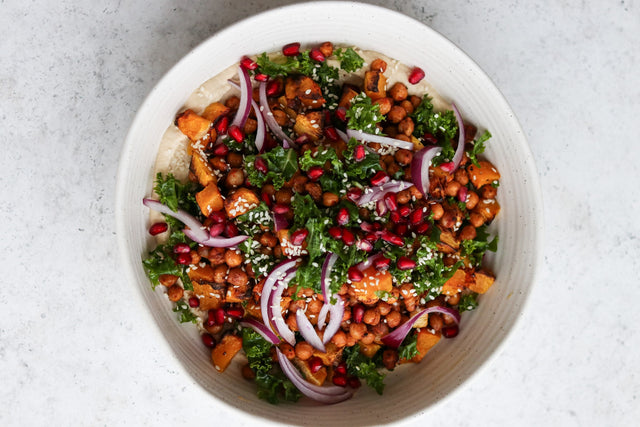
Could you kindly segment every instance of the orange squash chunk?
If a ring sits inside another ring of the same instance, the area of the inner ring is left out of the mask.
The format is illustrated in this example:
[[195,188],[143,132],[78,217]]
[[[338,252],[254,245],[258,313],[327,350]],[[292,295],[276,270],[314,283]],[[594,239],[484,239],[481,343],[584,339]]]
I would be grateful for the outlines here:
[[363,279],[359,282],[355,282],[351,283],[351,286],[354,290],[356,299],[365,304],[373,304],[379,300],[378,292],[391,292],[393,286],[392,275],[387,271],[379,271],[373,266],[371,266],[363,271]]
[[234,356],[239,352],[242,347],[242,340],[240,337],[233,335],[226,335],[218,345],[213,349],[211,354],[212,362],[216,370],[222,373],[229,365]]

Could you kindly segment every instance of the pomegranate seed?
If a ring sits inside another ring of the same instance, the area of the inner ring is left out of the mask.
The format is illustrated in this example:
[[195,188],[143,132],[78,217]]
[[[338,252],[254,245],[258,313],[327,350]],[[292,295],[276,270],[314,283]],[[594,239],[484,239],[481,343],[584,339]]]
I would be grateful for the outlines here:
[[410,218],[410,222],[412,225],[416,225],[420,223],[422,221],[423,217],[423,210],[422,208],[418,208],[411,213]]
[[376,211],[377,215],[381,217],[381,216],[385,215],[388,211],[388,209],[385,203],[384,204],[384,200],[381,199],[376,202]]
[[463,186],[461,186],[458,192],[458,200],[461,202],[466,202],[468,191],[467,187]]
[[423,135],[423,139],[433,145],[437,145],[438,143],[438,141],[436,137],[430,133],[426,133]]
[[364,239],[372,243],[376,242],[378,239],[379,238],[377,234],[372,232],[371,233],[367,233],[364,237]]
[[418,234],[421,235],[423,235],[427,233],[430,227],[430,224],[426,222],[424,223],[422,223],[417,226],[414,231]]
[[361,384],[360,380],[356,377],[350,377],[348,380],[348,384],[350,388],[354,388],[355,389],[360,387],[361,385]]
[[[215,126],[216,132],[219,134],[226,134],[229,125],[230,119],[226,116],[222,116],[217,122]],[[227,150],[228,152],[228,147]]]
[[182,253],[190,253],[191,249],[189,245],[185,243],[177,243],[173,248],[173,253],[177,254]]
[[418,67],[414,67],[411,72],[408,78],[409,83],[414,84],[414,85],[421,81],[425,76],[425,72],[420,68]]
[[187,265],[191,264],[191,262],[192,258],[190,253],[182,253],[178,255],[176,259],[176,262],[181,265]]
[[284,56],[297,56],[300,52],[300,43],[296,42],[295,43],[291,43],[286,45],[282,48],[282,52]]
[[226,222],[226,216],[224,212],[222,211],[213,211],[209,216],[209,217],[213,222],[217,224]]
[[166,223],[162,223],[158,222],[160,223],[154,223],[149,229],[149,234],[150,234],[154,236],[164,232],[168,230],[168,226]]
[[365,147],[361,144],[355,146],[354,151],[354,159],[357,163],[358,162],[362,161],[365,157],[366,156],[366,152]]
[[340,107],[336,109],[335,114],[338,119],[344,122],[346,122],[347,118],[346,117],[346,111],[347,111],[345,107]]
[[225,319],[225,314],[224,309],[218,308],[219,309],[215,309],[209,310],[208,314],[209,322],[213,321],[214,326],[215,325],[221,325],[224,323]]
[[364,221],[360,223],[360,227],[363,231],[367,232],[371,232],[374,230],[374,226],[371,224],[367,222]]
[[342,375],[338,376],[334,376],[332,380],[333,384],[337,386],[344,387],[346,387],[347,383],[347,379],[346,376],[340,376]]
[[264,174],[268,174],[268,166],[265,160],[261,157],[256,157],[254,163],[254,167],[260,172]]
[[302,134],[295,139],[295,143],[299,145],[302,145],[308,142],[309,140],[309,136],[306,134]]
[[238,235],[239,231],[237,227],[234,223],[230,222],[227,222],[225,226],[224,232],[227,238],[228,237],[234,237]]
[[190,307],[195,308],[199,307],[200,303],[200,302],[199,298],[193,296],[189,298],[188,303]]
[[316,356],[313,356],[308,362],[311,373],[316,373],[324,366],[322,361],[323,360]]
[[382,230],[383,226],[382,224],[378,222],[375,222],[371,225],[373,225],[375,231],[379,231]]
[[395,234],[399,235],[400,236],[405,236],[408,230],[408,228],[407,224],[401,223],[396,225],[394,229]]
[[311,50],[309,54],[310,58],[318,62],[323,62],[325,61],[325,57],[319,49],[315,48],[311,49]]
[[349,219],[349,212],[346,208],[342,207],[338,212],[336,220],[339,225],[344,225],[348,223]]
[[386,230],[385,230],[381,232],[381,238],[385,241],[392,244],[399,246],[401,246],[404,244],[404,240],[400,237]]
[[226,314],[229,316],[236,318],[242,318],[244,314],[244,311],[242,307],[230,307],[226,309]]
[[364,306],[361,304],[357,304],[353,306],[352,311],[353,321],[356,323],[362,323],[365,310]]
[[281,81],[279,80],[270,80],[267,84],[266,89],[266,93],[268,97],[274,96],[277,94],[281,91]]
[[290,239],[292,243],[292,244],[298,246],[302,244],[310,232],[306,229],[300,229],[291,234]]
[[211,237],[216,237],[220,235],[225,229],[226,224],[224,223],[217,223],[219,224],[215,224],[210,227],[209,233]]
[[[335,371],[335,372],[341,375],[346,375],[347,371],[346,363],[345,362],[341,362],[336,366]],[[363,311],[362,311],[364,315],[364,313],[364,309],[362,309]]]
[[389,177],[386,173],[382,171],[378,171],[371,179],[371,184],[375,186],[379,186],[389,181]]
[[254,77],[254,78],[256,81],[265,82],[268,80],[268,75],[260,73],[257,73]]
[[390,221],[393,223],[399,223],[402,219],[400,213],[396,211],[392,211],[390,215]]
[[324,169],[320,166],[314,166],[310,168],[309,169],[307,173],[309,177],[312,181],[316,181],[317,180],[324,174]]
[[339,227],[335,226],[328,229],[328,232],[332,238],[337,239],[341,239],[343,234],[343,229]]
[[389,192],[384,195],[384,201],[387,207],[392,211],[396,211],[398,208],[397,198],[395,193],[391,192]]
[[353,233],[349,230],[348,229],[344,229],[342,235],[342,239],[345,244],[349,246],[353,245],[355,242],[355,237]]
[[238,143],[242,143],[244,139],[244,132],[238,127],[239,126],[233,125],[229,127],[228,132],[229,136],[230,136]]
[[400,207],[398,211],[398,213],[401,215],[399,216],[405,217],[409,216],[411,212],[411,208],[409,206],[405,205],[401,207]]
[[324,133],[325,137],[333,141],[337,141],[339,140],[339,136],[335,128],[333,127],[327,127],[324,129]]
[[248,70],[254,70],[258,67],[257,63],[245,55],[240,61],[240,65],[244,68]]
[[272,205],[272,202],[271,197],[268,193],[264,192],[261,194],[261,198],[264,203],[269,207],[273,206]]
[[362,195],[362,190],[356,187],[353,187],[348,190],[346,195],[348,199],[354,202],[356,202]]
[[273,207],[273,209],[274,213],[281,214],[286,214],[290,211],[290,207],[289,205],[281,204],[275,204]]
[[448,173],[452,172],[453,171],[455,166],[453,162],[448,162],[440,165],[440,168],[444,171]]
[[228,154],[229,150],[229,149],[225,144],[221,143],[221,144],[216,145],[213,150],[213,154],[217,156],[225,156]]
[[442,333],[445,338],[453,338],[458,335],[459,331],[459,327],[457,325],[453,325],[451,326],[447,326],[442,329]]
[[347,277],[353,282],[360,282],[363,278],[364,280],[364,274],[356,267],[351,267],[347,272]]
[[201,337],[204,345],[209,348],[214,348],[216,344],[215,340],[212,335],[211,335],[207,333],[203,333]]
[[398,269],[403,270],[407,270],[415,268],[416,264],[417,263],[413,260],[407,257],[404,256],[400,256],[397,261],[397,265]]
[[374,261],[374,267],[378,270],[386,270],[389,268],[391,260],[390,259],[383,256],[384,257],[379,258]]
[[369,252],[373,250],[373,246],[370,242],[365,239],[366,240],[357,240],[356,245],[357,248],[364,251]]

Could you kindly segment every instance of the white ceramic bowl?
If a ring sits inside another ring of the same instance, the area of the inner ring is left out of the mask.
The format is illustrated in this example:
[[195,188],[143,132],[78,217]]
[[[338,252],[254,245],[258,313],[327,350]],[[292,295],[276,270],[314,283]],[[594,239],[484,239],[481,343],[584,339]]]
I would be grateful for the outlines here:
[[[480,68],[456,46],[428,27],[404,15],[374,6],[347,2],[316,2],[280,8],[246,19],[216,34],[189,53],[165,75],[145,100],[132,124],[121,155],[117,186],[117,231],[123,264],[126,268],[131,286],[137,286],[144,302],[175,354],[177,361],[204,389],[229,406],[267,420],[286,423],[341,425],[383,424],[419,414],[451,394],[483,366],[498,350],[520,317],[541,260],[542,206],[541,195],[532,156],[519,123],[502,95]],[[420,364],[402,366],[387,376],[385,393],[382,398],[366,387],[362,387],[353,399],[334,406],[323,406],[304,400],[296,404],[271,405],[256,398],[254,384],[242,379],[237,372],[218,373],[212,368],[208,352],[201,343],[193,324],[179,325],[163,292],[152,292],[140,262],[149,248],[148,211],[140,201],[152,191],[152,169],[162,135],[188,97],[199,85],[237,61],[241,55],[279,50],[284,44],[294,41],[310,44],[327,40],[378,51],[408,64],[422,67],[431,83],[446,100],[456,101],[465,120],[490,130],[493,135],[485,154],[498,168],[502,176],[499,195],[502,211],[492,227],[500,236],[499,252],[488,260],[497,276],[496,284],[482,298],[478,310],[464,314],[461,332],[456,339],[441,341]]]

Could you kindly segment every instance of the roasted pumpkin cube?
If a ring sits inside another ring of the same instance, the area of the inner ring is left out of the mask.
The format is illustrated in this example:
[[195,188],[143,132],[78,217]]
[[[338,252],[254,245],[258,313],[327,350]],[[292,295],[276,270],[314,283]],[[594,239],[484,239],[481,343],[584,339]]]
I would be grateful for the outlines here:
[[202,114],[202,117],[214,123],[219,117],[227,115],[231,112],[231,109],[223,104],[218,102],[214,102],[205,108]]
[[369,358],[373,358],[378,351],[381,347],[381,345],[375,343],[367,344],[360,343],[360,353]]
[[364,84],[364,91],[367,96],[373,100],[375,100],[386,97],[386,78],[382,72],[376,71],[368,71],[365,73]]
[[179,115],[176,120],[176,124],[182,133],[188,137],[191,141],[197,141],[207,135],[212,124],[212,122],[198,115],[189,109]]
[[282,229],[278,231],[277,230],[276,235],[280,243],[283,255],[288,256],[299,256],[306,249],[307,245],[306,239],[301,245],[295,245],[291,242],[288,229]]
[[341,97],[339,101],[339,107],[347,108],[347,109],[351,106],[351,101],[354,97],[358,95],[358,93],[354,88],[349,85],[344,85],[343,87],[343,91]]
[[380,292],[391,292],[393,285],[392,275],[387,271],[379,271],[373,266],[371,266],[362,272],[364,277],[360,282],[352,282],[351,287],[353,288],[356,299],[365,304],[372,304],[378,301]]
[[455,253],[459,249],[460,243],[458,239],[456,238],[454,233],[449,230],[441,230],[440,237],[440,243],[437,244],[438,250],[444,253]]
[[307,361],[303,361],[297,358],[293,358],[293,363],[299,368],[306,380],[315,385],[319,386],[323,385],[328,375],[326,367],[322,367],[315,373],[311,372],[310,366]]
[[258,206],[260,202],[260,200],[254,192],[242,186],[224,201],[224,207],[229,218],[235,218],[238,216],[242,215]]
[[245,314],[246,314],[257,319],[262,319],[261,309],[260,304],[252,300],[249,300],[245,306]]
[[204,311],[221,308],[225,305],[225,293],[224,288],[220,289],[213,288],[214,286],[218,287],[218,285],[214,283],[201,282],[201,283],[193,281],[192,283],[194,295],[198,297],[199,301],[199,309]]
[[212,351],[211,356],[213,365],[217,371],[222,372],[227,368],[235,355],[239,352],[242,347],[242,338],[234,335],[226,335],[215,347]]
[[469,283],[468,288],[472,291],[481,294],[485,294],[493,284],[495,280],[495,276],[489,271],[485,269],[480,269],[482,270],[475,271],[471,276],[473,280]]
[[192,282],[214,282],[214,271],[210,264],[205,264],[202,266],[198,265],[194,265],[189,269],[187,273]]
[[222,210],[224,206],[224,201],[221,195],[216,183],[212,182],[213,183],[208,184],[204,189],[197,193],[195,197],[198,204],[200,208],[202,213],[207,217],[213,212]]
[[217,183],[217,179],[214,173],[212,168],[207,160],[203,154],[199,151],[192,152],[193,153],[190,165],[190,170],[201,185],[205,187],[212,183]]
[[289,100],[298,99],[303,107],[316,109],[322,107],[325,103],[320,86],[308,76],[300,75],[295,75],[293,76],[288,76],[285,81],[285,97]]
[[337,347],[334,343],[330,342],[325,345],[325,353],[318,350],[314,351],[313,355],[320,358],[322,360],[323,364],[328,366],[333,365],[336,360],[338,360],[342,353],[342,349]]
[[492,184],[494,181],[498,181],[500,178],[500,174],[496,168],[489,162],[484,160],[480,160],[478,166],[471,164],[467,167],[467,171],[470,179],[473,185],[478,189],[485,185]]
[[293,128],[297,135],[307,134],[312,141],[316,141],[323,135],[323,114],[320,112],[308,112],[304,113],[298,114]]
[[442,290],[442,294],[449,295],[454,295],[464,289],[466,285],[467,279],[465,270],[460,268],[456,270],[452,277],[447,280],[444,284]]
[[494,199],[481,199],[472,211],[480,215],[484,218],[486,223],[493,220],[500,210],[500,206],[498,202]]
[[426,329],[422,329],[418,332],[416,345],[418,352],[410,361],[417,363],[421,361],[430,349],[437,344],[441,337],[441,333],[434,334],[430,332]]
[[250,294],[248,284],[248,282],[243,285],[242,284],[232,285],[227,286],[226,299],[227,303],[238,303],[246,301],[250,298]]

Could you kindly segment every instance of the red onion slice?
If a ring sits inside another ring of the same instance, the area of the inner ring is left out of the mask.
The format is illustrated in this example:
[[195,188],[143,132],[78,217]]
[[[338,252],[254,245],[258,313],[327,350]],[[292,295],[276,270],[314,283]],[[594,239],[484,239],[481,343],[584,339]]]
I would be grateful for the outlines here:
[[326,317],[329,312],[329,310],[331,305],[329,303],[325,302],[322,307],[318,315],[318,319],[317,326],[320,331],[324,328],[326,320]]
[[287,220],[283,214],[273,213],[274,218],[274,222],[275,232],[279,231],[283,229],[287,229],[289,225]]
[[[266,126],[258,105],[253,99],[251,95],[251,106],[254,110],[256,115],[257,126],[255,142],[255,145],[258,151],[258,152],[262,152],[266,135]],[[239,90],[241,90],[240,86],[236,83],[228,79],[228,83],[233,87]]]
[[205,240],[210,237],[208,232],[201,222],[196,219],[196,218],[187,212],[181,209],[174,211],[166,205],[158,201],[148,198],[143,198],[143,204],[149,208],[175,218],[182,222],[190,229],[191,233],[199,239],[191,239],[196,241],[201,240]]
[[384,256],[383,253],[380,252],[369,257],[365,260],[355,265],[355,267],[359,269],[361,271],[363,271],[373,265],[374,262]]
[[442,148],[437,146],[428,146],[430,147],[425,147],[416,153],[413,158],[411,165],[411,174],[413,183],[420,192],[428,199],[430,181],[429,174],[429,169],[432,159],[442,151]]
[[285,278],[290,271],[294,268],[297,262],[297,258],[294,258],[283,261],[274,267],[265,280],[260,299],[260,304],[261,312],[264,324],[268,326],[270,325],[270,321],[268,313],[268,302],[271,294],[277,281]]
[[313,326],[301,308],[296,311],[296,318],[298,329],[304,339],[312,346],[318,350],[322,352],[326,351],[325,347],[320,338],[316,332]]
[[192,229],[184,229],[183,231],[186,236],[192,240],[202,245],[210,247],[215,247],[228,248],[236,246],[249,238],[249,236],[245,235],[240,235],[230,238],[208,236],[202,240],[197,233],[193,233]]
[[451,105],[458,124],[458,134],[459,132],[458,145],[456,151],[452,160],[454,167],[452,172],[456,170],[459,166],[462,159],[464,153],[465,141],[465,135],[464,124],[461,115],[459,111],[453,102]]
[[345,309],[344,305],[344,301],[338,296],[336,304],[331,304],[329,310],[330,318],[324,333],[323,340],[324,344],[328,343],[333,337],[340,327],[344,314]]
[[348,143],[350,139],[345,132],[341,131],[342,130],[335,128],[336,131],[339,136],[343,141]]
[[239,322],[240,325],[244,327],[249,327],[262,336],[265,340],[274,345],[280,344],[280,339],[265,325],[252,318],[246,318]]
[[321,289],[322,293],[325,303],[330,304],[331,293],[330,289],[329,276],[332,269],[335,263],[338,259],[338,255],[331,252],[328,252],[322,267],[321,274]]
[[359,141],[374,142],[386,145],[390,145],[392,146],[409,150],[413,150],[414,146],[412,142],[404,141],[389,137],[367,133],[358,130],[348,129],[346,133],[348,137],[352,137]]
[[[329,277],[332,269],[335,263],[338,259],[338,255],[330,252],[328,252],[322,267],[321,276],[321,288],[325,303],[329,308],[327,309],[330,315],[329,323],[328,323],[322,340],[324,344],[328,343],[339,329],[344,313],[344,303],[340,297],[335,304],[331,304],[332,295],[330,289]],[[326,319],[326,313],[323,319],[322,325],[324,328],[324,322]]]
[[238,68],[238,74],[240,81],[240,99],[239,106],[233,121],[232,121],[231,125],[235,125],[242,129],[245,124],[249,114],[251,106],[252,94],[252,87],[249,75],[247,71],[244,67],[240,66]]
[[384,344],[395,349],[399,347],[417,320],[425,314],[436,312],[452,316],[458,325],[460,321],[460,315],[458,311],[454,309],[446,307],[435,306],[433,307],[427,308],[419,312],[409,320],[381,339]]
[[364,194],[358,199],[357,204],[358,206],[362,206],[371,202],[376,201],[382,199],[387,192],[392,192],[396,193],[404,190],[414,185],[414,183],[403,181],[392,180],[382,185],[374,188],[365,190]]
[[280,350],[276,347],[277,354],[279,363],[283,372],[300,391],[306,396],[318,402],[329,404],[339,403],[352,397],[353,392],[344,388],[335,386],[327,386],[321,387],[307,382],[289,360],[284,356]]
[[280,126],[276,121],[269,107],[266,92],[266,82],[261,82],[259,86],[260,108],[260,112],[270,130],[274,133],[274,135],[283,141],[283,148],[290,148],[293,143],[290,138],[286,135]]
[[295,335],[287,325],[282,315],[281,300],[283,291],[287,288],[289,281],[295,276],[295,270],[293,269],[288,272],[284,278],[277,281],[275,289],[274,288],[269,296],[267,308],[267,315],[275,332],[291,345],[295,347]]

